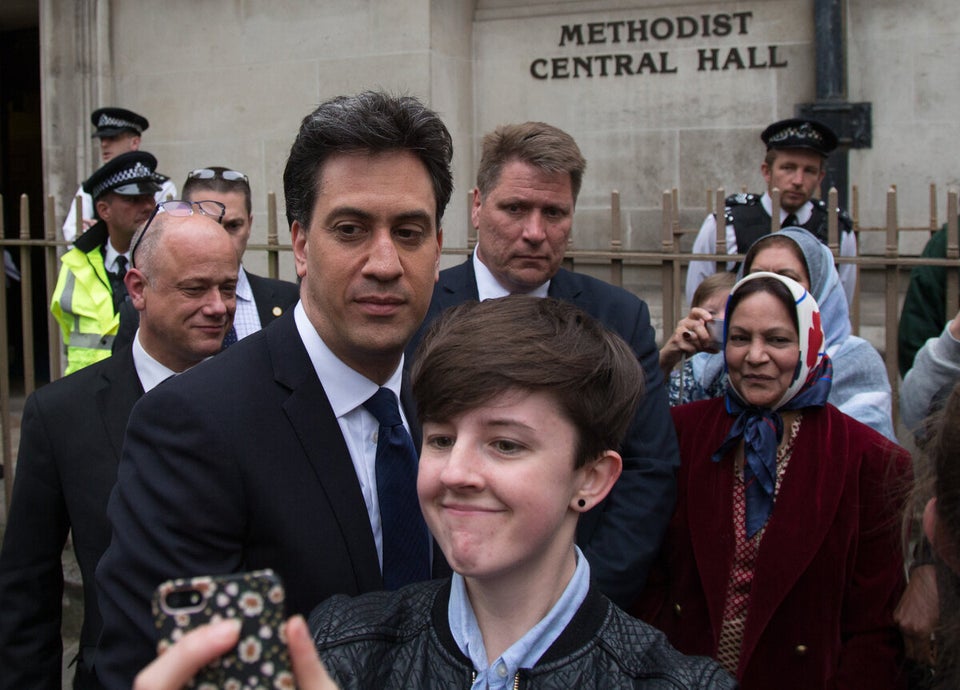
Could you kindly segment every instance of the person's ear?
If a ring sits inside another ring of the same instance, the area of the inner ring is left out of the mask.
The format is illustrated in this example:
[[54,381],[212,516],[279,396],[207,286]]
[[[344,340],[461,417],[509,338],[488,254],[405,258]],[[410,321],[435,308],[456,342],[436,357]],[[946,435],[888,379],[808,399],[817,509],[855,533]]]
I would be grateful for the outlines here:
[[144,291],[147,284],[146,276],[137,268],[129,268],[124,277],[124,283],[133,306],[139,311],[143,311],[145,307]]
[[479,216],[482,203],[481,193],[478,187],[475,187],[472,192],[471,222],[474,229],[479,229]]
[[306,275],[307,267],[308,241],[308,234],[306,228],[298,221],[295,219],[291,225],[291,238],[293,249],[295,263],[295,267],[298,278],[301,279]]
[[111,204],[103,199],[98,199],[95,204],[96,215],[105,222],[110,221],[111,209]]
[[581,474],[578,488],[571,500],[571,509],[580,512],[585,512],[602,502],[618,479],[622,470],[622,458],[618,452],[611,450],[606,450],[577,470]]

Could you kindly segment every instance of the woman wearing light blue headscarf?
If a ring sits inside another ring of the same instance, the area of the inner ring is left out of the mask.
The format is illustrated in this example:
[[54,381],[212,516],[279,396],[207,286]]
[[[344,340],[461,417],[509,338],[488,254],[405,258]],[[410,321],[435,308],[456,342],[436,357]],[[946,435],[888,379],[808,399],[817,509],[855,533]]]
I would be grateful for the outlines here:
[[[878,352],[865,339],[852,335],[848,306],[830,250],[812,234],[802,228],[789,227],[757,240],[747,254],[741,269],[741,275],[771,266],[753,266],[757,256],[764,249],[778,244],[792,247],[806,270],[806,276],[799,276],[809,281],[809,290],[819,305],[826,341],[826,351],[833,363],[834,377],[828,401],[845,413],[876,430],[892,441],[896,441],[892,420],[892,394],[884,363]],[[673,405],[704,398],[700,391],[717,390],[717,383],[725,376],[723,355],[700,353],[689,359],[694,384],[686,387],[683,400],[670,400]]]

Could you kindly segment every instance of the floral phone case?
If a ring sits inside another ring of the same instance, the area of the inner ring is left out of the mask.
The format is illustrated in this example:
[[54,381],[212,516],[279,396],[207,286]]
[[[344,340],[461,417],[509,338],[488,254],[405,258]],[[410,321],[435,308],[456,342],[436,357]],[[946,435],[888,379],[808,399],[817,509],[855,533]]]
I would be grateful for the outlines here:
[[160,648],[161,652],[177,641],[188,631],[200,625],[222,619],[235,618],[241,621],[240,639],[236,648],[203,669],[187,687],[203,690],[223,689],[230,690],[281,690],[296,687],[292,673],[283,629],[285,592],[279,578],[271,569],[245,573],[177,579],[165,582],[157,588],[152,601],[155,624],[161,637]]

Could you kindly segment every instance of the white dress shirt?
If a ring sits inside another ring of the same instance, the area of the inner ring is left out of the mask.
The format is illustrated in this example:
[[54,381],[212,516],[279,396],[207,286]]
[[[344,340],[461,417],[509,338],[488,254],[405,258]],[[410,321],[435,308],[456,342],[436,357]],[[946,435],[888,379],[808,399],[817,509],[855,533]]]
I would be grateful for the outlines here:
[[[716,227],[714,214],[709,214],[704,221],[695,239],[692,254],[712,254],[716,252]],[[686,287],[687,304],[691,305],[694,292],[704,278],[716,272],[716,263],[712,261],[690,261],[688,269]],[[852,264],[840,264],[838,268],[841,283],[849,305],[852,301],[856,282],[856,266]],[[854,233],[841,231],[839,240],[841,256],[856,256],[858,252]],[[736,235],[733,224],[727,224],[726,231],[727,254],[738,254]],[[794,213],[800,226],[810,220],[813,210],[813,204],[809,201]],[[772,218],[772,199],[766,191],[761,198],[761,205]],[[781,226],[789,213],[781,208],[780,213]],[[727,262],[727,270],[733,271],[736,262]]]
[[105,244],[104,265],[107,272],[115,274],[118,272],[117,259],[120,256],[124,256],[127,261],[126,267],[130,269],[129,252],[121,253],[116,250],[109,239]]
[[[381,387],[341,361],[325,344],[308,318],[300,301],[293,312],[298,331],[336,417],[352,460],[366,506],[382,571],[382,531],[377,490],[375,466],[379,421],[362,405]],[[399,398],[402,376],[403,359],[383,387],[390,389]],[[401,404],[400,411],[405,427],[410,429]]]
[[132,354],[137,375],[145,394],[159,384],[177,373],[160,363],[143,348],[139,338],[139,327],[132,343]]
[[[513,294],[501,285],[479,257],[475,250],[472,259],[478,290],[479,300],[483,301],[507,296]],[[547,297],[550,285],[549,280],[526,294],[536,297]]]

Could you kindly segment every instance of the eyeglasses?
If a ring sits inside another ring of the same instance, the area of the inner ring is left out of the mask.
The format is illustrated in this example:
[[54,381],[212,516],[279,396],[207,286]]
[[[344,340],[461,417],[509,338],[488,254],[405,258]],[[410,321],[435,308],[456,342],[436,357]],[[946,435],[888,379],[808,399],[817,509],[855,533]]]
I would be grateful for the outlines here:
[[200,180],[220,178],[227,181],[242,181],[249,185],[249,180],[247,175],[239,171],[219,168],[199,168],[188,173],[187,179],[202,179]]
[[198,213],[215,219],[217,223],[222,223],[226,208],[224,204],[211,200],[190,201],[182,200],[168,200],[157,204],[138,236],[130,253],[131,264],[136,267],[135,254],[154,218],[162,211],[175,217],[186,217]]

